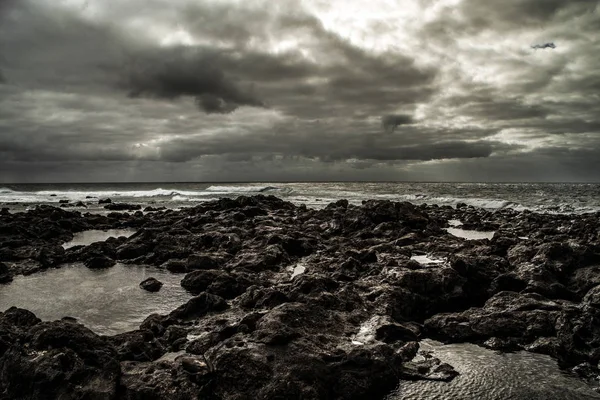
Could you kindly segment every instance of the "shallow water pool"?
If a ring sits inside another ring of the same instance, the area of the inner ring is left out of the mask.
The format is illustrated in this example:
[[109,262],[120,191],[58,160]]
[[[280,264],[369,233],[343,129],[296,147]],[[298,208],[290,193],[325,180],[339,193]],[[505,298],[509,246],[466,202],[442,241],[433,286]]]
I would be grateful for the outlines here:
[[433,356],[453,366],[461,374],[449,383],[427,381],[403,382],[400,387],[388,400],[415,400],[419,399],[444,400],[566,400],[600,399],[600,394],[595,393],[586,383],[574,376],[559,369],[556,362],[549,356],[521,351],[513,353],[500,353],[469,343],[445,345],[429,340],[421,342],[421,349],[430,351]]
[[[152,267],[146,267],[118,264],[109,269],[95,270],[87,268],[80,263],[66,265],[62,268],[50,270],[28,276],[17,276],[12,283],[0,286],[0,311],[4,311],[12,306],[28,309],[44,320],[55,320],[66,316],[73,317],[97,333],[111,335],[137,329],[140,323],[151,313],[167,313],[184,303],[192,296],[179,285],[183,275],[177,275]],[[139,283],[149,277],[154,277],[165,284],[158,293],[150,293],[140,288]]]
[[128,237],[137,232],[133,229],[113,229],[111,230],[91,230],[79,232],[75,234],[72,240],[63,244],[62,247],[66,249],[76,246],[83,245],[88,245],[92,243],[97,242],[104,241],[110,237],[114,237],[117,238],[123,236]]
[[468,240],[492,239],[495,233],[494,231],[480,231],[468,230],[457,228],[446,228],[446,231],[452,235],[458,237]]

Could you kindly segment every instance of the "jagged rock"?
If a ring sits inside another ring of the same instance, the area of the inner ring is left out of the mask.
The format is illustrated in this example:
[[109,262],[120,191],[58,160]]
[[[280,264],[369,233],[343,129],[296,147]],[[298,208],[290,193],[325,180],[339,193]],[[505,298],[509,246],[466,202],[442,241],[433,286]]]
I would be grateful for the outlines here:
[[142,206],[138,204],[116,203],[112,203],[112,202],[105,205],[104,208],[111,211],[134,211],[141,210]]
[[50,322],[41,322],[25,312],[12,309],[0,315],[0,326],[5,329],[7,323],[15,323],[15,316],[22,323],[11,329],[13,334],[8,336],[8,342],[4,342],[6,335],[2,335],[5,349],[0,356],[0,393],[7,398],[16,399],[72,399],[81,398],[116,399],[120,370],[115,349],[106,341],[81,325],[65,320]]
[[211,393],[211,370],[202,357],[186,356],[177,358],[173,361],[139,362],[121,362],[122,375],[120,385],[120,392],[125,399],[138,399],[142,400],[149,399],[195,400],[209,397]]
[[165,346],[161,344],[150,330],[137,330],[109,337],[107,340],[114,346],[117,352],[119,361],[153,361],[163,356],[166,352]]
[[104,269],[112,267],[116,264],[116,261],[106,256],[102,255],[94,257],[88,259],[84,262],[85,266],[91,269]]
[[212,311],[222,311],[228,308],[228,306],[224,299],[219,296],[204,292],[189,300],[186,304],[181,306],[172,312],[171,312],[170,316],[181,319],[198,318],[203,316]]
[[0,284],[4,284],[12,282],[13,279],[12,274],[10,270],[7,265],[1,262],[0,263]]
[[450,381],[460,374],[450,365],[446,363],[442,363],[438,358],[430,358],[421,361],[404,363],[402,367],[402,378],[408,380],[422,380],[441,381],[446,382]]
[[[184,275],[181,285],[196,296],[167,315],[149,315],[136,331],[103,338],[89,336],[72,320],[44,323],[26,311],[11,308],[0,316],[0,357],[9,362],[0,366],[0,395],[36,399],[48,388],[49,396],[68,398],[176,399],[225,398],[382,399],[405,379],[450,380],[457,372],[437,360],[417,358],[418,339],[431,337],[445,342],[471,341],[499,351],[527,350],[554,356],[564,368],[577,367],[587,377],[600,359],[600,237],[597,228],[598,215],[547,215],[503,209],[492,212],[465,205],[457,208],[382,201],[366,201],[359,207],[344,200],[317,210],[291,204],[270,195],[216,200],[180,210],[141,213],[84,214],[47,206],[20,213],[0,212],[0,257],[7,268],[0,267],[0,277],[34,273],[69,263],[103,266],[116,262],[154,266]],[[84,230],[137,228],[135,235],[63,250],[61,245]],[[463,221],[465,229],[498,231],[490,241],[469,241],[447,234],[443,229],[451,218]],[[415,254],[437,256],[441,262],[425,264],[410,258]],[[16,373],[24,375],[32,390],[15,385]],[[57,337],[42,340],[37,326]],[[109,372],[96,366],[94,357],[101,357]],[[291,278],[293,269],[302,265],[304,272]],[[71,326],[75,332],[72,343],[65,333]],[[111,358],[120,362],[120,374]]]
[[182,287],[194,294],[198,294],[204,291],[218,295],[227,299],[231,299],[236,297],[243,293],[250,284],[247,280],[239,276],[235,277],[223,271],[215,270],[199,270],[188,273],[181,282]]
[[376,339],[380,340],[387,343],[392,343],[400,341],[402,342],[417,341],[418,339],[418,334],[414,332],[414,330],[399,324],[395,323],[388,323],[378,327],[376,330]]

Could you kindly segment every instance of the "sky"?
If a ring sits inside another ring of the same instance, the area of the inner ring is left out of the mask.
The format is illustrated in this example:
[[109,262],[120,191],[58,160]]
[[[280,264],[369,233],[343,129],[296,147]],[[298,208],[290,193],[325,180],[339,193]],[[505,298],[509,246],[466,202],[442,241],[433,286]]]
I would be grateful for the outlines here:
[[0,182],[235,181],[555,181],[600,182],[600,2],[583,0],[147,0],[0,0]]

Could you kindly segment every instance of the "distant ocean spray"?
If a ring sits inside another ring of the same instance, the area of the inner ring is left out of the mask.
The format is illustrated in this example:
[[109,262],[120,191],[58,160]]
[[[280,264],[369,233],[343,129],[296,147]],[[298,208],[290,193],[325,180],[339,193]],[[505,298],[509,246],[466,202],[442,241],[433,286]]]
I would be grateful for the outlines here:
[[542,183],[369,183],[360,182],[340,183],[304,183],[247,183],[225,184],[183,183],[100,183],[78,184],[7,184],[0,188],[0,203],[11,208],[29,207],[36,204],[52,204],[66,199],[71,203],[81,201],[93,209],[98,199],[110,198],[114,201],[145,204],[175,208],[184,207],[224,197],[259,194],[274,195],[294,203],[319,208],[340,199],[346,199],[356,205],[367,199],[385,199],[397,201],[406,201],[416,204],[422,203],[455,206],[460,203],[492,210],[504,208],[554,213],[583,213],[600,211],[600,184]]

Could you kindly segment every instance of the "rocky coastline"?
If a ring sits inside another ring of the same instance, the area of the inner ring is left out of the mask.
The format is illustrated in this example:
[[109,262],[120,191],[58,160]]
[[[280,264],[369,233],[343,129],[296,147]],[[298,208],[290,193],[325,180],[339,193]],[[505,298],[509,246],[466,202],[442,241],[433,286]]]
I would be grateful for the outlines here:
[[[15,276],[31,274],[79,261],[83,268],[110,268],[116,264],[152,265],[182,276],[181,285],[195,297],[166,315],[149,315],[137,330],[113,336],[99,336],[72,318],[42,322],[30,311],[13,308],[0,313],[0,399],[381,399],[407,380],[452,380],[458,373],[436,358],[416,359],[420,339],[431,338],[447,343],[472,342],[499,351],[525,350],[552,356],[564,367],[598,387],[600,352],[600,213],[579,215],[552,215],[506,209],[491,211],[460,205],[456,208],[385,201],[366,201],[359,207],[342,200],[318,210],[298,206],[275,197],[261,195],[214,201],[177,211],[107,203],[112,212],[102,215],[45,206],[21,213],[0,212],[0,284],[9,284]],[[72,239],[75,233],[94,229],[121,229],[136,228],[135,235],[64,249],[61,244]],[[447,233],[451,220],[460,220],[464,229],[495,232],[491,240],[466,240]],[[160,293],[160,281],[142,281],[140,289]],[[441,262],[427,264],[414,260],[419,254],[438,258]]]

